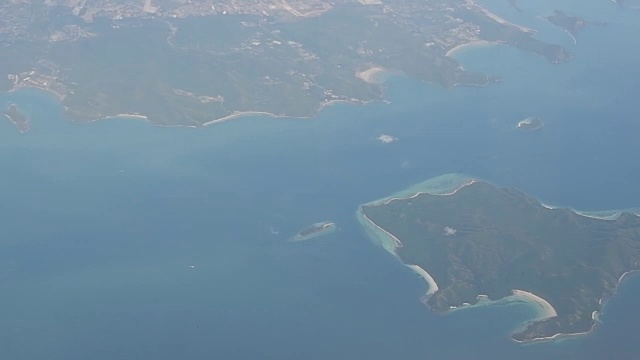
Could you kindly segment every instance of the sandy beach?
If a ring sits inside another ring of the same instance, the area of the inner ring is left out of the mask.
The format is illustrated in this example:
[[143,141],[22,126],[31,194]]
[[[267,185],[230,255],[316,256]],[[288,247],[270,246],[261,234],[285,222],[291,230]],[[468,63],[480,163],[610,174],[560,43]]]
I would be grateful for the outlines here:
[[526,291],[520,290],[512,290],[512,297],[522,299],[529,303],[536,304],[539,310],[539,316],[535,320],[539,321],[558,316],[555,309],[549,302],[542,298],[532,293]]
[[280,118],[303,119],[310,119],[316,116],[318,112],[322,111],[326,107],[338,104],[367,105],[370,101],[364,101],[360,100],[356,101],[344,100],[329,100],[321,103],[316,110],[313,115],[309,116],[299,116],[277,115],[269,112],[255,111],[237,111],[230,114],[221,118],[216,119],[203,123],[202,126],[204,127],[243,117],[258,116],[265,116],[273,118]]
[[[412,264],[403,264],[422,277],[429,287],[424,296],[429,296],[435,293],[439,289],[437,284],[431,275],[420,266]],[[403,246],[402,242],[395,236],[378,225],[365,215],[360,208],[358,212],[358,216],[365,221],[368,225],[372,225],[378,231],[386,235],[386,236],[394,241],[394,245],[393,249],[386,248],[396,256],[395,249]],[[402,197],[393,197],[382,201],[378,201],[370,204],[381,205],[379,204],[385,205],[395,200],[402,200],[415,198],[421,194],[430,193],[426,191],[419,191],[410,196]],[[476,182],[476,179],[470,179],[459,185],[453,189],[445,193],[436,193],[432,195],[446,196],[455,194],[459,190]]]
[[610,215],[600,215],[593,213],[584,212],[580,212],[575,210],[573,210],[575,213],[581,216],[594,219],[603,220],[609,221],[618,219],[619,217],[622,213],[614,213]]
[[[422,194],[445,196],[456,194],[460,190],[479,181],[470,177],[463,178],[459,175],[455,177],[451,174],[445,177],[430,180],[411,187],[390,197],[371,202],[362,206],[372,206],[385,205],[397,200],[406,200],[415,198]],[[522,325],[526,326],[532,322],[542,321],[559,316],[553,305],[543,298],[529,291],[514,289],[512,295],[496,300],[491,300],[485,295],[478,295],[476,304],[465,303],[460,306],[451,306],[447,312],[450,312],[482,306],[502,303],[519,302],[528,304],[535,309],[535,316]],[[395,236],[376,224],[363,213],[361,208],[358,214],[364,224],[380,234],[376,235],[382,243],[383,237],[393,239],[382,246],[397,257],[396,249],[402,246],[402,242]],[[525,341],[526,343],[562,340],[566,338],[580,336],[590,333],[600,321],[600,310],[594,310],[591,315],[593,324],[589,330],[577,333],[561,333],[551,336],[532,339]],[[429,288],[425,295],[426,298],[438,291],[439,287],[431,275],[420,266],[411,264],[403,264],[415,272],[428,284]],[[613,212],[595,213],[581,213],[573,209],[569,209],[582,216],[593,217],[609,221]],[[558,207],[541,202],[538,203],[546,209],[559,209]],[[622,274],[618,280],[618,283],[622,282],[632,271]],[[628,212],[637,213],[639,212],[626,210]],[[599,304],[605,303],[603,298]],[[517,342],[524,342],[518,340],[512,339]]]
[[571,40],[572,38],[574,44],[577,44],[577,40],[574,35],[570,32],[566,30],[564,32],[571,37]]
[[527,33],[534,34],[536,31],[533,29],[520,25],[515,24],[505,19],[494,13],[488,9],[482,6],[475,4],[485,15],[498,23],[503,25],[517,28],[522,31]]
[[431,275],[424,270],[424,269],[417,265],[409,265],[407,264],[406,266],[413,270],[416,273],[425,280],[429,287],[426,293],[425,292],[425,296],[429,296],[433,294],[437,291],[438,291],[438,287],[437,284]]
[[545,204],[547,203],[540,202],[540,205],[545,208],[551,210],[552,210],[559,208],[551,205]]
[[640,272],[640,270],[629,270],[631,271],[627,271],[620,276],[618,280],[618,285],[622,282],[629,276],[633,275],[635,273]]
[[423,194],[428,194],[436,196],[448,196],[453,195],[461,189],[465,187],[473,184],[478,181],[474,180],[476,179],[472,179],[465,183],[464,183],[458,187],[447,193],[431,193],[427,191],[419,192],[407,197],[393,197],[388,199],[381,204],[386,205],[393,201],[400,200],[406,200],[415,198]]
[[[574,44],[577,44],[577,40],[573,34],[569,31],[566,29],[562,29],[572,40]],[[535,17],[541,20],[547,21],[551,23],[547,17],[539,16],[537,16]]]
[[445,56],[450,57],[454,57],[464,50],[487,47],[496,45],[497,43],[489,41],[483,40],[477,40],[479,41],[474,41],[456,46],[450,49],[446,52]]
[[106,120],[120,118],[131,119],[148,121],[148,119],[146,116],[137,114],[116,114],[118,115],[104,117],[97,120]]
[[[586,335],[592,332],[599,323],[601,323],[600,316],[600,311],[593,311],[591,317],[594,321],[591,327],[588,331],[576,333],[559,333],[549,337],[535,338],[527,343],[536,342],[555,341],[573,337]],[[639,270],[632,270],[624,273],[619,277],[617,286],[629,276],[638,271]],[[551,314],[550,310],[542,310],[542,313],[548,315]],[[601,298],[598,303],[602,306],[605,302],[605,299]],[[520,290],[514,290],[514,296],[516,291]],[[532,294],[530,294],[538,298],[540,298]],[[540,299],[546,303],[541,297]],[[542,318],[535,320],[543,320]]]
[[234,119],[242,117],[253,116],[265,116],[277,118],[284,117],[280,116],[267,112],[253,111],[247,111],[245,112],[234,112],[224,117],[206,122],[201,125],[204,127],[212,125]]
[[385,234],[389,237],[394,240],[395,245],[396,249],[398,247],[402,247],[403,245],[401,241],[396,237],[392,234],[381,227],[374,222],[364,214],[365,213],[360,212],[362,217],[370,224],[372,225],[378,230]]
[[610,221],[618,219],[623,213],[630,213],[640,217],[640,208],[628,208],[615,210],[593,211],[584,211],[575,209],[568,207],[564,207],[552,205],[539,201],[539,204],[543,207],[550,210],[561,209],[566,209],[570,210],[576,214],[585,217],[594,219]]
[[[201,125],[159,125],[151,122],[147,116],[136,113],[132,114],[124,113],[114,115],[102,116],[86,122],[90,122],[122,118],[129,119],[150,121],[154,126],[167,127],[184,127],[193,128],[204,127],[213,125],[242,117],[263,116],[274,118],[305,119],[310,119],[314,117],[326,107],[339,104],[366,105],[375,101],[381,101],[389,105],[390,101],[381,98],[368,100],[351,99],[347,100],[343,99],[328,100],[320,103],[315,111],[310,116],[300,116],[278,115],[273,113],[262,111],[233,111],[228,115],[202,123]],[[374,78],[386,70],[378,66],[374,66],[364,71],[356,73],[358,77],[369,83],[378,83]],[[53,90],[33,85],[23,85],[25,86],[15,87],[7,92],[15,92],[27,88],[36,89],[52,95],[62,104],[65,99],[64,95],[58,93]],[[65,111],[69,110],[65,105],[64,107]]]

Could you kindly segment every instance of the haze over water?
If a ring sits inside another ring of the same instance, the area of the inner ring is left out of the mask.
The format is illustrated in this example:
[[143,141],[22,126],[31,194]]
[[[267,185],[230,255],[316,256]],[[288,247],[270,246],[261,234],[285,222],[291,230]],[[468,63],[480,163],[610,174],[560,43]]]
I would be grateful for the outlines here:
[[[459,88],[449,91],[403,78],[389,79],[391,105],[337,106],[325,110],[315,120],[241,119],[204,129],[159,128],[128,120],[73,125],[62,118],[61,109],[48,97],[33,91],[0,95],[0,104],[12,100],[32,116],[32,131],[21,136],[9,122],[0,122],[0,198],[3,204],[0,208],[0,359],[105,359],[248,358],[298,359],[475,358],[482,357],[632,359],[640,350],[634,334],[640,329],[640,279],[636,276],[625,282],[606,308],[602,324],[593,336],[560,342],[520,346],[508,339],[509,331],[531,315],[531,307],[521,304],[475,308],[442,317],[431,314],[419,301],[426,284],[366,238],[354,215],[358,206],[439,174],[458,172],[522,190],[547,203],[587,210],[640,207],[639,119],[634,94],[640,93],[639,12],[619,10],[607,1],[520,1],[524,14],[518,14],[500,0],[482,1],[497,13],[540,30],[539,37],[569,45],[575,60],[563,65],[548,64],[543,58],[505,47],[470,50],[458,55],[466,68],[503,76],[505,82],[485,88]],[[592,20],[609,20],[610,26],[585,29],[574,46],[564,32],[534,18],[551,13],[555,7]],[[339,231],[317,241],[292,244],[285,240],[309,224],[326,220],[336,221]],[[537,132],[518,132],[515,123],[528,116],[540,116],[546,125]],[[383,132],[400,140],[384,145],[375,139]]]

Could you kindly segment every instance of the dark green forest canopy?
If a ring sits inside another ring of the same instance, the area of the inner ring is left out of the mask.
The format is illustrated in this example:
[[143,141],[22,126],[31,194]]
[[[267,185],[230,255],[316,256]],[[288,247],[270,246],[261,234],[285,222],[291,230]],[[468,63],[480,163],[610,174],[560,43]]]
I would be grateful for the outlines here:
[[593,324],[592,313],[601,309],[600,299],[611,297],[623,273],[638,268],[640,257],[640,217],[626,212],[613,221],[586,217],[568,209],[548,209],[535,199],[515,190],[500,188],[484,182],[476,182],[449,196],[422,194],[414,198],[394,200],[385,204],[363,206],[362,210],[369,219],[398,238],[403,244],[396,252],[403,262],[420,266],[432,275],[440,289],[425,301],[436,312],[447,312],[451,306],[460,306],[464,303],[476,303],[478,294],[486,294],[492,299],[499,299],[509,295],[515,289],[525,290],[544,298],[556,309],[558,316],[530,324],[522,331],[513,335],[515,339],[525,341],[565,333],[577,333],[589,331]]

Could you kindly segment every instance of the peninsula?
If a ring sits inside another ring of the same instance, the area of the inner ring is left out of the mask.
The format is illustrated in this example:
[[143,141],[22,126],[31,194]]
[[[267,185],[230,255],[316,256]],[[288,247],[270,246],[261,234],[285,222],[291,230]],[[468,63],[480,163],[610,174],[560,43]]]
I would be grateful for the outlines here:
[[431,288],[422,300],[436,313],[446,313],[464,305],[472,305],[487,299],[496,300],[518,298],[538,306],[539,316],[511,335],[519,343],[587,333],[592,329],[605,301],[614,294],[617,285],[625,274],[640,268],[640,217],[631,213],[623,213],[611,220],[583,216],[569,209],[545,207],[537,200],[513,189],[501,188],[488,183],[474,180],[462,183],[451,191],[436,193],[420,192],[363,205],[360,209],[361,221],[370,235],[386,237],[385,248],[393,253],[404,263],[424,272],[423,276]]

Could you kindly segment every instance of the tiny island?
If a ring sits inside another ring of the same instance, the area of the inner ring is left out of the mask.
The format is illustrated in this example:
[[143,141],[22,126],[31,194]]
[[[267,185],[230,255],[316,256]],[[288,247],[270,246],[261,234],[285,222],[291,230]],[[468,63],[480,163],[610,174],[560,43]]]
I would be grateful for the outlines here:
[[525,131],[530,131],[537,130],[543,127],[544,126],[544,122],[539,117],[531,116],[530,116],[518,122],[517,127],[519,129]]
[[336,229],[336,224],[332,222],[328,221],[321,222],[315,223],[301,230],[295,235],[288,240],[294,242],[306,241],[317,238],[324,235],[334,232]]
[[430,286],[422,301],[434,312],[444,314],[465,306],[478,305],[495,301],[523,301],[536,307],[538,316],[510,335],[518,342],[529,342],[586,334],[593,328],[605,301],[613,295],[618,284],[629,273],[640,268],[640,216],[624,211],[613,217],[601,218],[584,216],[571,209],[549,207],[517,190],[498,187],[482,181],[469,180],[460,182],[449,191],[431,192],[427,190],[399,195],[360,206],[358,217],[370,236],[423,278]]
[[22,111],[19,108],[15,103],[9,103],[6,108],[3,114],[9,121],[13,123],[20,132],[20,133],[24,133],[30,130],[30,117]]

